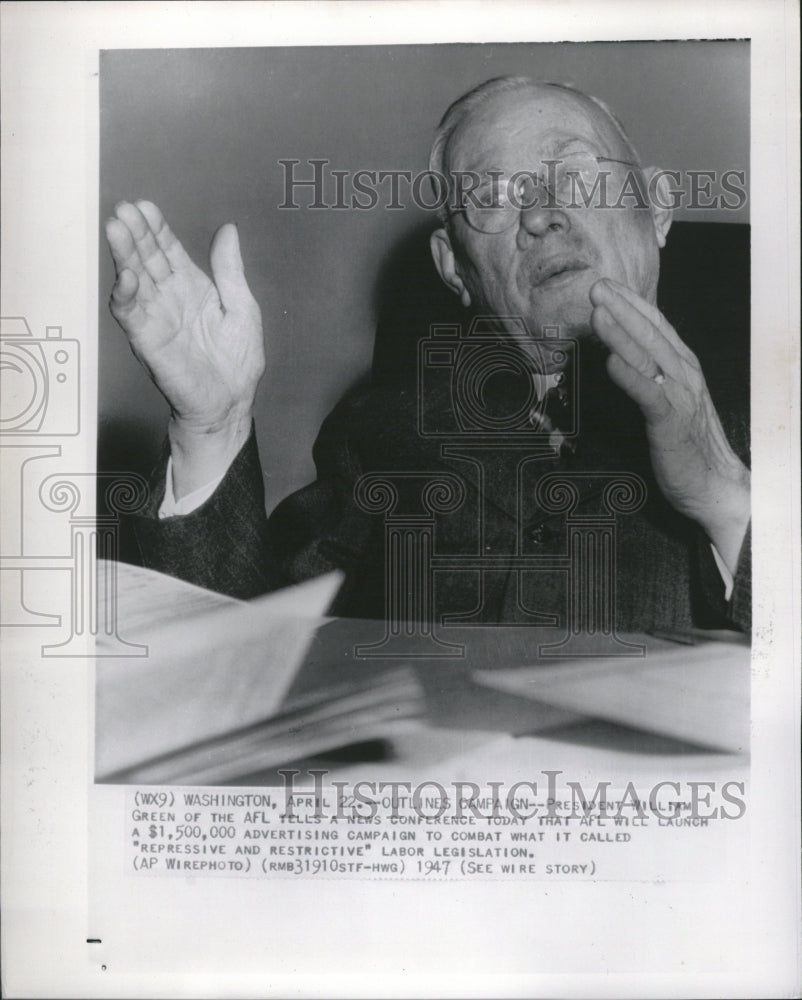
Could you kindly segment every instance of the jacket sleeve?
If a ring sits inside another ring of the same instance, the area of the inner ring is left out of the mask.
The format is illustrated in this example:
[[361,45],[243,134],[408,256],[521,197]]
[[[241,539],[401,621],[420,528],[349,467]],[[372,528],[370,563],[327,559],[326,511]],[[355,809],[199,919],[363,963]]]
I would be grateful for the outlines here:
[[316,477],[314,482],[290,495],[275,508],[268,521],[272,555],[279,567],[285,584],[296,583],[338,568],[345,573],[345,579],[330,610],[336,616],[381,617],[384,613],[383,520],[358,509],[353,489],[366,468],[366,460],[359,445],[365,425],[360,416],[362,408],[347,397],[324,421],[313,449]]
[[345,581],[331,611],[339,615],[380,616],[383,612],[381,561],[382,547],[381,521],[358,510],[353,497],[354,485],[363,469],[349,441],[351,434],[341,412],[335,411],[324,423],[313,450],[317,473],[317,480],[283,500],[268,519],[265,514],[263,478],[254,430],[212,496],[191,514],[160,519],[157,514],[163,498],[167,449],[153,475],[149,504],[142,514],[131,519],[142,565],[243,600],[337,569],[345,571]]
[[[711,395],[731,447],[746,466],[750,467],[750,413],[748,389],[748,359],[738,354],[731,358],[723,357],[705,371]],[[706,603],[723,617],[725,624],[748,633],[751,629],[751,523],[745,534],[734,575],[734,586],[728,601],[724,599],[724,587],[706,536],[699,532],[705,543],[700,545],[700,571],[703,597]]]
[[133,529],[142,565],[180,578],[199,586],[242,599],[248,599],[281,586],[284,582],[280,566],[273,553],[265,512],[263,478],[253,430],[216,490],[206,502],[190,514],[159,519],[158,511],[164,497],[166,465],[169,451],[166,447],[151,480],[151,495],[147,506],[141,514],[132,518]]

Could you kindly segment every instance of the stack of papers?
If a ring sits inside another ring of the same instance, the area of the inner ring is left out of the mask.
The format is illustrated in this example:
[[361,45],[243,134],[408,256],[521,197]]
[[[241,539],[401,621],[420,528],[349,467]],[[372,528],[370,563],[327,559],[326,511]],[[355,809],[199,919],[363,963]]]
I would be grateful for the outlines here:
[[211,785],[228,783],[357,743],[384,739],[395,723],[424,714],[425,702],[420,685],[412,670],[400,668],[379,677],[365,676],[360,690],[352,684],[321,689],[309,696],[285,704],[280,711],[249,726],[226,733],[216,738],[204,740],[106,776],[108,782],[123,783]]
[[313,637],[342,579],[334,573],[247,603],[216,595],[151,571],[126,566],[117,597],[121,634],[127,641],[145,644],[148,654],[142,657],[104,655],[104,637],[97,638],[95,779],[104,782],[186,783],[223,782],[346,744],[380,737],[392,721],[423,713],[424,701],[421,688],[411,668],[375,669],[364,663],[357,670],[330,670],[326,682],[310,690],[296,690],[299,670]]
[[566,730],[581,740],[582,727],[603,721],[622,734],[632,730],[710,750],[741,754],[749,747],[750,650],[747,637],[726,633],[626,637],[644,646],[645,656],[600,656],[561,660],[539,657],[539,645],[560,634],[519,628],[443,629],[444,638],[464,645],[464,657],[433,661],[424,640],[401,659],[365,659],[356,651],[382,639],[384,622],[323,618],[340,584],[340,575],[331,574],[250,602],[235,601],[148,570],[119,566],[119,638],[145,647],[147,656],[120,655],[120,646],[98,637],[95,780],[112,783],[207,784],[278,781],[275,772],[285,765],[386,759],[397,756],[399,735],[436,736],[444,752],[458,751],[479,733],[502,732],[525,736]]
[[533,701],[707,748],[732,753],[748,752],[750,729],[750,649],[747,637],[733,633],[711,633],[707,636],[697,631],[672,641],[651,640],[644,659],[606,658],[565,661],[555,665],[552,661],[521,669],[475,670],[473,680],[489,688]]

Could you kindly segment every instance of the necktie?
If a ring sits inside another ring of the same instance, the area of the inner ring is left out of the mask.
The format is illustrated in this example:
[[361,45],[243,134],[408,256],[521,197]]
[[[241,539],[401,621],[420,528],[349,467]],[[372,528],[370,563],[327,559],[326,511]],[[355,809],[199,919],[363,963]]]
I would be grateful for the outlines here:
[[566,438],[564,432],[570,423],[570,408],[567,390],[560,384],[556,384],[549,388],[530,412],[530,421],[535,428],[541,432],[549,435],[549,443],[558,455],[565,449],[573,450],[571,443]]

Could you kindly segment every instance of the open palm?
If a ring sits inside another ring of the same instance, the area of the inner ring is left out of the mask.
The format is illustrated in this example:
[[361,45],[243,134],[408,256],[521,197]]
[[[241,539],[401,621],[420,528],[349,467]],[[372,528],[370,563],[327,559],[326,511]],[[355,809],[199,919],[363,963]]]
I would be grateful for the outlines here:
[[264,352],[260,310],[245,281],[236,228],[230,224],[220,228],[213,239],[210,258],[214,283],[196,266],[168,226],[160,210],[151,202],[141,201],[134,204],[120,202],[105,229],[117,273],[109,307],[126,334],[133,351],[169,403],[175,419],[197,432],[213,431],[251,411],[258,381],[264,370]]

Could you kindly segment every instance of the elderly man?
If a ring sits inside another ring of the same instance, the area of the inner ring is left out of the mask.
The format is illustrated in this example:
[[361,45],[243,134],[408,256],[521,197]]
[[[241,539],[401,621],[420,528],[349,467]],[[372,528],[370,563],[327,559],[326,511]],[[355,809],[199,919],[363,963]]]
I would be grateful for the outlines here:
[[[265,518],[261,475],[252,428],[252,402],[265,365],[260,313],[245,281],[235,226],[225,225],[216,234],[211,251],[212,281],[194,265],[153,203],[120,203],[105,228],[117,271],[110,307],[134,351],[170,404],[169,453],[157,475],[152,508],[135,523],[144,563],[244,598],[339,566],[347,575],[335,611],[366,617],[384,614],[385,557],[381,521],[354,502],[354,485],[365,472],[454,472],[466,485],[463,508],[441,516],[436,542],[443,553],[475,552],[478,517],[486,554],[564,552],[564,520],[547,517],[532,498],[545,472],[576,474],[635,471],[646,485],[647,503],[618,525],[617,628],[624,630],[686,627],[697,621],[702,606],[741,628],[749,625],[749,472],[726,437],[696,357],[656,307],[660,257],[671,222],[667,193],[655,169],[642,167],[620,124],[603,104],[568,87],[504,77],[481,85],[448,108],[435,139],[430,166],[454,182],[443,224],[430,238],[437,273],[466,309],[494,319],[494,330],[537,366],[537,337],[551,328],[578,345],[582,383],[565,389],[578,395],[579,437],[527,464],[513,486],[487,454],[480,463],[447,453],[419,433],[420,402],[407,387],[369,386],[347,398],[326,421],[314,449],[319,478]],[[563,570],[547,561],[520,574],[481,572],[475,567],[438,574],[436,613],[465,614],[481,621],[564,621],[569,598]],[[589,191],[602,173],[623,185],[627,177],[658,194],[648,206],[624,197],[613,207],[562,196],[553,171],[563,165]],[[561,365],[540,363],[542,386],[561,384]],[[599,484],[578,496],[587,511],[598,510]],[[428,420],[450,404],[441,396],[423,401]],[[480,180],[459,190],[466,176]]]

